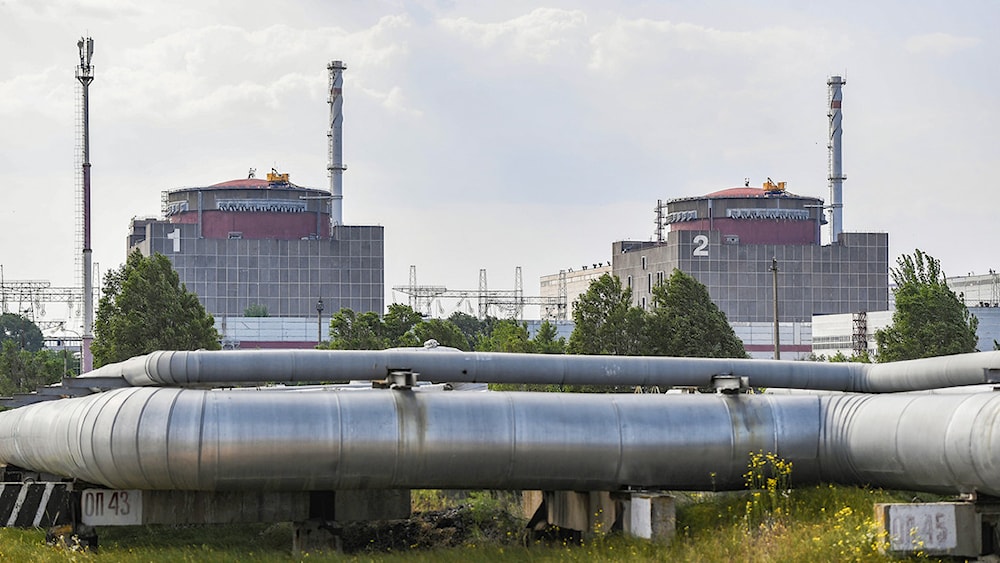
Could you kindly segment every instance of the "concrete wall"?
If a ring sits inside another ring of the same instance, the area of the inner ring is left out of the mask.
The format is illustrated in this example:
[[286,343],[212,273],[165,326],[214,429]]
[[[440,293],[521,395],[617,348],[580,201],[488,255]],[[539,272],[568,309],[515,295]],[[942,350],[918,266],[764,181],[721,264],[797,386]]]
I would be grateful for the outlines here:
[[[735,335],[742,340],[745,349],[752,359],[774,359],[774,329],[773,322],[731,322]],[[812,352],[813,348],[811,323],[803,322],[779,322],[779,342],[782,360],[807,358]]]
[[[593,265],[583,266],[579,268],[569,268],[564,271],[566,280],[567,298],[567,320],[571,320],[576,301],[580,295],[588,290],[591,282],[612,271],[610,262],[601,262],[601,264],[609,264],[595,267]],[[560,273],[542,276],[540,280],[540,297],[559,297]],[[546,318],[543,310],[542,318]]]
[[[853,313],[815,316],[812,323],[813,331],[813,352],[818,355],[822,354],[828,357],[840,352],[849,357],[853,354],[852,336],[854,331],[853,322]],[[977,347],[978,351],[992,351],[994,347],[994,340],[1000,341],[1000,308],[992,307],[969,307],[969,312],[979,320],[977,332],[978,342]],[[869,353],[873,358],[877,350],[875,338],[875,331],[891,325],[893,311],[872,311],[867,313],[868,345]]]
[[[812,346],[814,354],[830,357],[840,353],[847,357],[853,356],[854,313],[845,313],[843,314],[817,315],[812,318]],[[874,358],[877,351],[875,336],[875,332],[891,324],[893,311],[881,310],[883,311],[868,311],[867,316],[867,346],[869,357]]]
[[888,235],[884,233],[843,233],[840,244],[823,246],[807,245],[742,244],[725,240],[719,231],[671,231],[663,244],[622,241],[613,244],[612,270],[627,285],[631,285],[636,305],[651,306],[651,289],[662,279],[667,279],[675,267],[694,277],[706,286],[712,299],[726,315],[730,322],[773,322],[772,256],[778,260],[779,319],[783,322],[809,322],[815,314],[884,310],[888,305]]
[[270,317],[302,317],[315,319],[317,299],[323,299],[326,317],[344,307],[359,312],[384,312],[384,232],[382,226],[339,226],[334,229],[332,238],[304,240],[264,240],[198,238],[197,225],[153,222],[147,226],[146,238],[139,247],[145,253],[161,253],[169,259],[188,290],[196,293],[208,312],[217,317],[240,317],[250,305],[264,305]]
[[994,340],[1000,342],[1000,308],[994,307],[969,307],[969,311],[979,320],[977,333],[978,339],[978,351],[990,351],[994,350]]

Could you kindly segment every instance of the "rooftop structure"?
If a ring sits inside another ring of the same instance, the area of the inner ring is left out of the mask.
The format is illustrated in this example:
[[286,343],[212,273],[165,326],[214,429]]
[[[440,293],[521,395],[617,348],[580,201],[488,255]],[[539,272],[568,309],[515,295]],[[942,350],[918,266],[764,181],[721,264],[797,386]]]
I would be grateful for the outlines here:
[[384,258],[383,227],[330,225],[330,192],[292,185],[287,174],[274,173],[265,180],[253,178],[234,180],[201,187],[187,187],[163,193],[163,219],[136,218],[133,222],[128,244],[147,255],[157,252],[169,258],[187,288],[197,294],[209,313],[217,317],[242,317],[250,307],[263,308],[270,317],[315,317],[320,299],[328,315],[346,307],[358,312],[382,311],[384,303],[383,278]]
[[707,286],[714,302],[724,311],[731,322],[773,322],[773,263],[777,261],[780,321],[809,322],[814,314],[854,312],[860,310],[885,310],[888,303],[888,235],[884,233],[841,233],[839,245],[820,245],[823,204],[822,199],[796,195],[785,190],[783,184],[767,181],[761,189],[746,186],[718,191],[704,196],[680,198],[658,203],[657,213],[670,230],[656,242],[622,241],[613,244],[612,269],[632,291],[638,306],[651,306],[652,288],[666,279],[675,268],[694,276]]

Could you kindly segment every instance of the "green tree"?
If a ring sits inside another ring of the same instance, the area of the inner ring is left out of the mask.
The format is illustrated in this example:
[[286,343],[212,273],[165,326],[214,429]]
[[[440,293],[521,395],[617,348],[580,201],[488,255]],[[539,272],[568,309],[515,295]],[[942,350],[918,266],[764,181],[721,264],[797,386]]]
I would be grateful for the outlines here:
[[492,319],[481,320],[472,315],[458,311],[449,316],[448,320],[458,327],[468,341],[470,351],[478,348],[479,340],[484,337],[489,333],[489,327]]
[[405,304],[394,303],[389,305],[388,310],[382,321],[382,335],[385,340],[386,347],[399,347],[418,346],[422,344],[411,330],[424,319],[421,314]]
[[94,324],[94,338],[91,348],[95,367],[121,361],[157,350],[179,350],[220,349],[219,336],[214,326],[214,319],[205,310],[195,295],[186,290],[167,258],[158,253],[146,258],[138,251],[134,251],[120,268],[109,272],[106,277]]
[[644,353],[644,312],[631,304],[632,300],[632,292],[630,288],[623,288],[618,277],[607,273],[591,283],[587,291],[581,295],[575,304],[573,315],[575,327],[568,344],[568,352],[574,354],[635,355]]
[[332,316],[330,323],[330,342],[322,343],[317,347],[322,348],[344,350],[378,350],[386,348],[385,339],[381,336],[382,330],[382,322],[377,313],[367,312],[359,315],[349,308],[344,308]]
[[15,393],[25,393],[33,391],[38,387],[55,383],[61,380],[64,368],[64,360],[62,356],[50,350],[31,351],[21,348],[13,339],[3,340],[0,350],[0,396],[10,396]]
[[844,363],[848,362],[857,363],[871,363],[871,359],[867,351],[860,353],[854,353],[850,356],[846,356],[843,352],[838,350],[836,353],[828,357],[822,354],[816,355],[815,353],[811,353],[803,360],[808,361],[838,363]]
[[269,313],[267,307],[261,304],[252,304],[245,308],[244,315],[246,317],[268,317]]
[[453,347],[467,352],[470,348],[466,337],[460,329],[451,321],[444,319],[427,319],[422,321],[414,326],[412,332],[415,336],[417,342],[422,343],[432,339],[437,341],[439,345]]
[[916,248],[914,255],[904,255],[897,259],[897,267],[891,270],[892,278],[896,285],[894,292],[896,307],[891,325],[876,332],[877,352],[877,362],[887,362],[972,352],[976,351],[978,319],[971,314],[959,298],[947,285],[938,260]]
[[32,352],[36,352],[42,349],[44,342],[43,336],[41,331],[31,320],[21,315],[10,313],[5,313],[0,316],[0,343],[12,341],[20,348]]
[[478,351],[487,352],[532,353],[536,351],[527,329],[527,324],[511,319],[504,319],[496,322],[488,336],[480,340]]
[[837,352],[828,358],[829,359],[824,358],[824,360],[833,363],[842,363],[849,362],[850,358],[848,357],[840,351]]
[[652,307],[646,321],[647,352],[651,355],[691,357],[742,358],[747,357],[742,341],[736,336],[725,315],[710,298],[707,288],[692,276],[675,269],[669,278],[653,288]]
[[532,340],[536,353],[551,354],[563,354],[566,350],[566,340],[562,337],[558,337],[558,331],[556,326],[546,320],[542,322],[537,333]]

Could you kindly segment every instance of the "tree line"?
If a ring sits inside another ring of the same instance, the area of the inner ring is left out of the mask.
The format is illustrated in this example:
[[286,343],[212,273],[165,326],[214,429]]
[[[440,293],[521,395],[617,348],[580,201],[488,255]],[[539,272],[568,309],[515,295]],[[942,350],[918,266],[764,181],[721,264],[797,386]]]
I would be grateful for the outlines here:
[[15,393],[32,391],[39,387],[59,382],[64,375],[75,375],[78,369],[78,359],[66,350],[59,351],[44,349],[44,339],[41,330],[29,319],[21,315],[10,313],[0,314],[0,396],[10,396]]
[[[330,340],[319,345],[328,349],[378,349],[419,345],[430,340],[465,351],[707,357],[747,357],[743,344],[734,334],[723,312],[711,301],[706,287],[689,275],[677,270],[655,287],[648,311],[633,305],[632,291],[609,273],[592,282],[575,303],[573,318],[575,327],[568,340],[558,336],[557,328],[546,321],[532,337],[525,323],[510,319],[481,319],[459,312],[446,319],[428,319],[404,304],[391,304],[383,317],[374,312],[358,313],[343,308],[330,321]],[[107,273],[95,320],[93,351],[95,368],[158,350],[220,349],[220,338],[209,315],[193,293],[187,291],[166,257],[158,254],[145,258],[136,250],[119,269]],[[878,350],[876,361],[887,362],[976,351],[978,321],[948,286],[939,261],[917,249],[913,255],[902,255],[891,270],[896,306],[891,325],[875,333]],[[78,358],[44,349],[41,331],[28,318],[6,312],[0,319],[0,395],[7,396],[59,381],[63,375],[74,375],[78,369]],[[867,358],[846,358],[841,355],[831,359],[862,361]]]

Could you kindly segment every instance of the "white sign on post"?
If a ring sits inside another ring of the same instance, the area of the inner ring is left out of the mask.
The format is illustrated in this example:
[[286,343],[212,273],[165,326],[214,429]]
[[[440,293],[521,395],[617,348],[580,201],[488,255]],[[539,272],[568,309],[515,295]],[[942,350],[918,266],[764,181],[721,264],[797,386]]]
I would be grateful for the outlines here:
[[87,489],[82,491],[81,504],[81,514],[83,523],[92,526],[129,526],[142,524],[142,492],[137,490]]
[[889,517],[891,549],[895,551],[921,551],[941,552],[956,548],[958,543],[955,505],[946,503],[928,503],[924,504],[891,504]]

